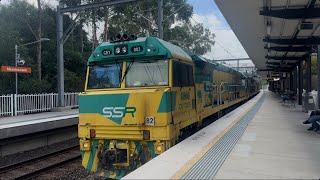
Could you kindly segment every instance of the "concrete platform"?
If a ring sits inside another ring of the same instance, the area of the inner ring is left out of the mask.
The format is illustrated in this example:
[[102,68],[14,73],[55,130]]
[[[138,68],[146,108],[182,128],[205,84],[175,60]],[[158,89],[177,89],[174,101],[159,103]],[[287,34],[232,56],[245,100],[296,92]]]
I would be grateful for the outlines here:
[[320,179],[320,135],[306,130],[311,125],[303,125],[302,122],[307,119],[308,114],[301,112],[301,110],[279,104],[279,98],[271,92],[266,92],[266,98],[260,109],[248,127],[244,134],[215,177],[217,179]]
[[55,129],[78,124],[78,109],[73,109],[68,111],[56,112],[50,112],[35,114],[10,117],[0,118],[0,139],[4,139],[23,135],[28,134]]
[[262,96],[262,92],[252,99],[226,115],[208,126],[201,130],[196,133],[165,152],[126,176],[122,179],[180,179],[183,174],[192,165],[212,147],[240,118],[253,107]]
[[[271,92],[265,91],[219,120],[213,123],[144,165],[131,173],[124,177],[124,179],[190,179],[190,177],[199,177],[196,179],[307,179],[320,179],[320,134],[305,130],[311,125],[303,125],[302,122],[307,119],[308,114],[303,112],[300,106],[296,108],[279,103],[280,98]],[[235,135],[241,127],[245,127],[239,135]],[[194,176],[190,175],[190,172],[197,174]],[[232,144],[232,138],[237,139]],[[226,143],[219,143],[224,140]],[[214,151],[215,147],[219,151]],[[224,148],[228,146],[229,150]]]

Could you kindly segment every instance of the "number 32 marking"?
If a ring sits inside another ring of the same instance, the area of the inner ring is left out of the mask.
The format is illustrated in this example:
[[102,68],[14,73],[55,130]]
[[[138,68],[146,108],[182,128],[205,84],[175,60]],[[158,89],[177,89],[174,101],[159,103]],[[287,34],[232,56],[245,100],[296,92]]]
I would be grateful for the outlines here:
[[145,125],[154,125],[155,123],[155,117],[146,117],[145,120]]

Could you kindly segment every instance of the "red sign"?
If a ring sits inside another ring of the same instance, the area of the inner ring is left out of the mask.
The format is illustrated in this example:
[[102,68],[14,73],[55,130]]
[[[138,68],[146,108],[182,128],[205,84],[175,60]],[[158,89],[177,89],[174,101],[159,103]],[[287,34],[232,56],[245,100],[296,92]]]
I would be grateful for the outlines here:
[[31,73],[31,68],[29,67],[23,67],[7,66],[1,66],[1,71],[4,72],[9,72],[24,73]]

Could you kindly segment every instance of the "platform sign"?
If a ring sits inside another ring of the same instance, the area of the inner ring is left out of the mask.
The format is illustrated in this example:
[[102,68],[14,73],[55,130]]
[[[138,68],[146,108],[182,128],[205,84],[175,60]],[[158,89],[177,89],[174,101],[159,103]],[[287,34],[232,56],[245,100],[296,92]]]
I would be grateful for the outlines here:
[[14,72],[19,73],[31,73],[31,70],[33,70],[29,67],[23,67],[7,66],[1,66],[1,71],[4,72],[9,72],[16,73]]

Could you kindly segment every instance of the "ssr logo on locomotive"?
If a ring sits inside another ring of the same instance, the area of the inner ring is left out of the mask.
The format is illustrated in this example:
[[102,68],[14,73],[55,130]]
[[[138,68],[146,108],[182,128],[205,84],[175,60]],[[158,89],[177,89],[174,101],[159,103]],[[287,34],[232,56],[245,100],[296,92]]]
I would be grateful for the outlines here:
[[132,117],[134,117],[134,113],[136,112],[136,108],[134,107],[104,107],[102,111],[103,111],[104,116],[108,118],[121,118],[125,117],[126,114],[131,114]]

